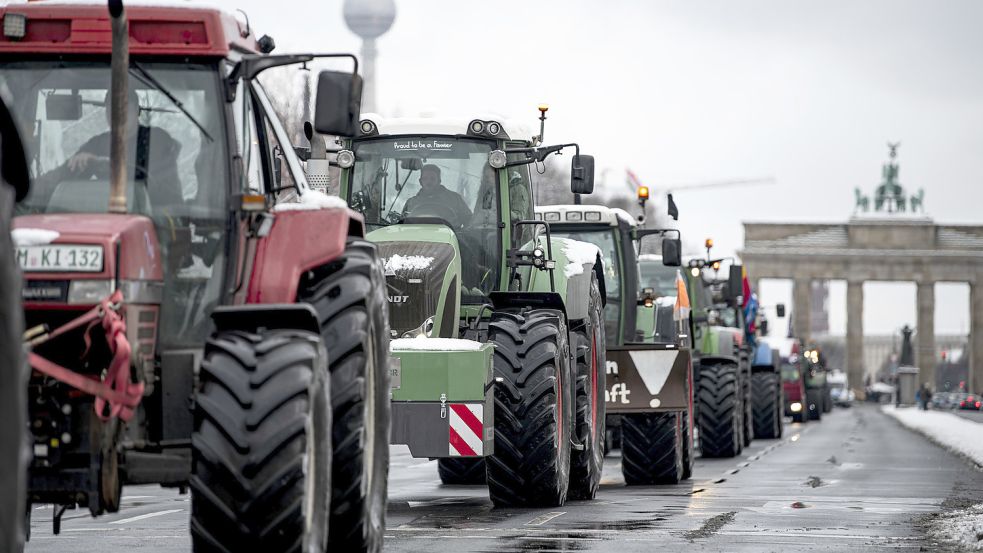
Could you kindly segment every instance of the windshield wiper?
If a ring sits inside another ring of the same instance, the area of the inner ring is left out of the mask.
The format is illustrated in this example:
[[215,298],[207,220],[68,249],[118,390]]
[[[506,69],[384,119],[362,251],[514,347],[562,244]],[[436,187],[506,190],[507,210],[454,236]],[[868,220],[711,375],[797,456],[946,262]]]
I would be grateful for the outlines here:
[[131,75],[133,68],[137,70],[139,74],[134,74],[134,76],[163,94],[193,123],[194,123],[209,141],[214,141],[203,125],[184,107],[182,102],[175,97],[167,88],[154,77],[141,65],[137,62],[133,61],[131,64]]

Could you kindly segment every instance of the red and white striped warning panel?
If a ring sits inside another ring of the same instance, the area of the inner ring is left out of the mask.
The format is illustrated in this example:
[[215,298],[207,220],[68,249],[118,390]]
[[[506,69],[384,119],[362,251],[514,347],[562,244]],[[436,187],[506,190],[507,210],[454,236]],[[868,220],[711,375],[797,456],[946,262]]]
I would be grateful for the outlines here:
[[449,418],[449,455],[470,457],[483,455],[483,443],[482,439],[483,433],[483,404],[449,404],[450,409]]

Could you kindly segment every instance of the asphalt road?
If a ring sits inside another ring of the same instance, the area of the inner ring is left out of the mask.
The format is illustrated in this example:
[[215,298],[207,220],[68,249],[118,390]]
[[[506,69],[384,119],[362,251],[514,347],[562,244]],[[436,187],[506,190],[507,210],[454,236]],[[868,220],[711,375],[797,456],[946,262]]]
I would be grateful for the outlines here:
[[983,411],[962,410],[957,409],[950,411],[960,417],[976,422],[983,423]]
[[[918,523],[930,513],[983,499],[983,474],[914,433],[909,432],[871,406],[835,410],[819,424],[787,424],[784,440],[757,440],[740,458],[725,460],[698,459],[693,480],[676,486],[628,488],[623,485],[617,452],[606,459],[603,485],[595,501],[575,501],[555,509],[493,509],[484,487],[443,487],[438,482],[435,463],[409,457],[404,450],[394,448],[385,550],[395,552],[615,551],[619,553],[638,551],[913,551],[938,549],[923,534]],[[81,512],[67,512],[60,537],[51,535],[49,507],[35,507],[28,552],[133,551],[188,552],[190,548],[187,526],[189,497],[155,487],[128,488],[121,513],[94,519]]]

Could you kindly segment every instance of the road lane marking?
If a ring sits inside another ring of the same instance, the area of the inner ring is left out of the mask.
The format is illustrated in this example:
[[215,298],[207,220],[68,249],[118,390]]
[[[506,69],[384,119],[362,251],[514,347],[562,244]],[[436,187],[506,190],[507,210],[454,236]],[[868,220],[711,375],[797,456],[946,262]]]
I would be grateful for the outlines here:
[[567,513],[565,512],[551,512],[539,516],[531,520],[524,525],[528,526],[541,526],[546,523]]
[[107,524],[124,524],[156,517],[183,511],[183,509],[170,509],[172,510],[167,510],[149,513],[128,518],[110,522]]

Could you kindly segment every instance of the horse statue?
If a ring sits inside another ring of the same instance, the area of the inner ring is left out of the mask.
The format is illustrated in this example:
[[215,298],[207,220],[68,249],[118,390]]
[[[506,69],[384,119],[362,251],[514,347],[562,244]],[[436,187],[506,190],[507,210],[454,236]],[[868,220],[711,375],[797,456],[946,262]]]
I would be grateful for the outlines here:
[[870,198],[862,193],[859,187],[855,187],[855,211],[860,211],[865,213],[869,211],[870,202]]
[[919,189],[918,193],[910,197],[909,204],[911,212],[916,212],[920,211],[924,214],[924,189]]

